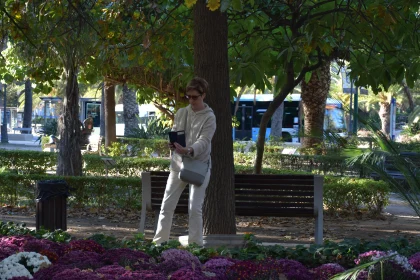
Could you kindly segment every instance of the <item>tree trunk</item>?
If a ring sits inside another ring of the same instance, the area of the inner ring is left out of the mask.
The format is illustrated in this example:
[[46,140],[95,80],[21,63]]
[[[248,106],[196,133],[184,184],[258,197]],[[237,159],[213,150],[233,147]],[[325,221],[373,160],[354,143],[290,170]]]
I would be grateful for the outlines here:
[[81,129],[81,123],[79,119],[79,91],[77,77],[77,66],[69,66],[66,70],[66,95],[63,104],[63,113],[59,118],[60,135],[58,159],[57,174],[63,176],[82,176],[82,157],[80,149]]
[[[25,82],[25,100],[24,109],[23,124],[23,128],[31,128],[32,124],[32,109],[33,105],[32,92],[31,82],[28,78]],[[22,133],[31,133],[22,131]]]
[[404,91],[405,94],[408,100],[410,112],[413,112],[415,107],[415,106],[412,94],[409,87],[408,86],[405,79],[404,79],[402,83],[402,84]]
[[279,107],[278,107],[273,115],[271,122],[271,130],[270,134],[271,138],[275,141],[279,141],[282,137],[282,127],[284,111],[284,103],[283,101]]
[[389,136],[390,130],[390,118],[391,104],[388,102],[380,102],[380,105],[379,116],[381,120],[382,131],[385,135]]
[[106,137],[105,136],[105,99],[105,85],[103,81],[102,85],[101,96],[100,117],[100,136]]
[[138,105],[136,99],[136,94],[134,90],[129,89],[125,83],[123,89],[123,114],[125,127],[124,130],[124,137],[133,137],[139,129],[139,119],[138,121],[139,114],[139,110]]
[[329,90],[331,78],[330,69],[330,62],[326,62],[317,70],[312,73],[310,80],[306,83],[303,79],[301,89],[301,97],[303,106],[304,118],[304,135],[302,138],[302,148],[317,148],[323,141],[323,128],[326,102]]
[[287,77],[286,81],[282,87],[280,91],[279,95],[273,98],[273,100],[269,105],[266,111],[263,115],[261,119],[260,127],[257,139],[256,146],[256,157],[254,165],[254,174],[261,174],[262,170],[262,163],[264,151],[266,130],[268,123],[279,106],[283,103],[288,94],[293,90],[296,84],[300,82],[304,73],[304,72],[300,74],[296,80],[294,78],[293,64],[293,60],[287,65]]
[[210,107],[214,110],[216,117],[217,128],[212,141],[212,162],[211,177],[209,185],[207,189],[204,205],[204,230],[205,234],[236,234],[234,187],[234,171],[232,130],[230,98],[229,81],[228,54],[227,44],[228,32],[227,18],[226,14],[219,11],[211,12],[206,6],[206,0],[199,0],[195,6],[194,11],[194,74],[207,80],[209,83],[210,90],[206,97],[206,101]]
[[240,99],[246,88],[246,86],[243,86],[240,91],[236,99],[234,111],[233,116],[236,116],[236,114],[238,110]]
[[105,146],[106,148],[110,147],[112,143],[116,141],[116,125],[115,102],[115,85],[112,84],[108,82],[105,82],[104,100],[105,102],[104,106],[105,112]]

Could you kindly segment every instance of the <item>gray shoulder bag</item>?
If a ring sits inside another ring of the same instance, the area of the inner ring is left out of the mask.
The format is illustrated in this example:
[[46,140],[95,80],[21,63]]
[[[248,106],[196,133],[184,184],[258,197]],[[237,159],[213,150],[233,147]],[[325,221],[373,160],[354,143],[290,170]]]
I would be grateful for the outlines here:
[[[179,173],[179,179],[187,183],[192,184],[196,186],[201,186],[203,183],[209,168],[209,162],[206,163],[199,161],[187,156],[182,156],[182,162],[181,169]],[[187,110],[186,114],[184,126],[184,130],[186,131],[188,111]]]

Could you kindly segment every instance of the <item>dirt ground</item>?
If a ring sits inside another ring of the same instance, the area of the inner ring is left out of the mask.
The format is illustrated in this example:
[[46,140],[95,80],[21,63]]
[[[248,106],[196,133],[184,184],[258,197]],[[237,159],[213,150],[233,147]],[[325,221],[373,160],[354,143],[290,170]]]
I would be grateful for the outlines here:
[[[385,239],[391,237],[404,237],[412,241],[420,239],[420,219],[405,203],[391,196],[391,203],[380,216],[370,217],[362,212],[356,215],[332,215],[324,213],[324,240],[326,239],[338,242],[346,238],[357,238],[367,240]],[[125,211],[88,209],[69,209],[67,218],[68,232],[73,236],[80,238],[88,237],[96,233],[102,233],[120,238],[131,238],[137,231],[139,224],[139,213],[132,213]],[[304,218],[249,217],[236,217],[237,234],[254,233],[259,241],[274,243],[313,243],[314,229],[314,219]],[[35,209],[20,209],[5,207],[0,207],[0,221],[12,221],[16,223],[24,223],[31,228],[35,228]],[[173,224],[171,237],[175,239],[179,236],[187,234],[188,219],[186,215],[175,215]],[[146,238],[153,238],[153,232],[154,214],[149,212],[146,222]]]

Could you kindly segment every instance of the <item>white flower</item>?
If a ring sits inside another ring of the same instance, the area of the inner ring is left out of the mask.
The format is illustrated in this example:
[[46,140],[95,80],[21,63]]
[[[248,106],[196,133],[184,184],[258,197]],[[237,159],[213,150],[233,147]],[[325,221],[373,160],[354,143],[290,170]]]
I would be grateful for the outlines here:
[[8,265],[13,264],[18,264],[24,267],[26,271],[28,271],[30,276],[31,271],[33,273],[37,272],[40,268],[45,268],[51,265],[51,263],[48,259],[47,257],[35,252],[21,252],[10,256],[3,260],[0,264],[4,264]]
[[[408,261],[408,259],[404,256],[399,255],[399,253],[395,251],[393,251],[389,250],[384,256],[379,256],[379,255],[370,257],[372,261],[375,261],[384,258],[390,258],[389,260],[399,265],[407,271],[410,271],[414,273],[418,273],[412,266]],[[371,266],[370,269],[373,269],[373,266]]]
[[14,277],[28,277],[29,279],[33,279],[32,275],[31,274],[22,264],[10,262],[4,262],[4,259],[0,264],[0,280],[5,280],[10,279]]

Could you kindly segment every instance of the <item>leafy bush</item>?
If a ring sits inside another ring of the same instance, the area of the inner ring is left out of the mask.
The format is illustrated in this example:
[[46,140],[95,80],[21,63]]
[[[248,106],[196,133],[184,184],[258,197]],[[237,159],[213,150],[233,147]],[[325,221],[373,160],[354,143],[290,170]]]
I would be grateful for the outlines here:
[[324,203],[329,213],[336,213],[340,211],[347,210],[351,212],[357,212],[365,208],[367,209],[370,214],[377,215],[381,213],[384,207],[388,205],[390,188],[388,184],[382,181],[375,181],[371,179],[360,179],[344,177],[339,179],[331,177],[326,177],[324,187]]
[[39,175],[35,174],[27,175],[23,175],[4,173],[0,173],[0,199],[7,201],[12,205],[16,205],[17,201],[28,201],[33,207],[35,202],[34,197],[36,182],[42,180],[65,180],[70,187],[70,192],[71,196],[68,200],[70,205],[78,207],[98,207],[113,206],[138,211],[141,206],[141,180],[135,177],[131,178],[96,177],[84,176],[79,176],[67,177],[48,175]]
[[133,137],[137,138],[146,139],[167,139],[168,135],[168,133],[171,129],[158,119],[156,118],[157,119],[150,120],[148,123],[146,128],[142,126],[137,130],[133,133]]

